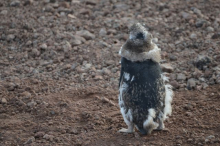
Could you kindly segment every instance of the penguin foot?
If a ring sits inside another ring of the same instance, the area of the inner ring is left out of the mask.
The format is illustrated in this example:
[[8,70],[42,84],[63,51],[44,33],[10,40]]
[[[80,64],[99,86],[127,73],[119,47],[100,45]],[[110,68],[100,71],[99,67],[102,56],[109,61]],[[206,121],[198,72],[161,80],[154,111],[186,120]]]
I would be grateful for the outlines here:
[[154,131],[163,131],[167,132],[171,131],[167,128],[156,128],[158,129],[154,129]]
[[134,131],[135,130],[131,129],[122,128],[122,129],[117,132],[124,133],[133,133]]

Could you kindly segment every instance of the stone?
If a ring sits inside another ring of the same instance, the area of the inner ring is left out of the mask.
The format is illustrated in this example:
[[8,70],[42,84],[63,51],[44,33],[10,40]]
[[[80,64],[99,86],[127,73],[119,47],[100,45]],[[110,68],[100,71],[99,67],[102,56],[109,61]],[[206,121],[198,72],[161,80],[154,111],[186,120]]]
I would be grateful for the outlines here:
[[187,82],[187,89],[191,90],[192,89],[196,89],[196,82],[194,78],[190,78]]
[[8,11],[6,10],[2,10],[0,14],[3,15],[7,15],[8,13]]
[[80,9],[79,14],[86,15],[90,15],[92,13],[91,10],[87,9]]
[[19,95],[23,97],[21,98],[27,98],[27,99],[31,97],[31,93],[30,93],[26,91],[25,91]]
[[194,64],[198,69],[203,70],[204,70],[204,66],[205,66],[212,62],[212,59],[210,57],[202,55],[199,55],[195,61],[194,60]]
[[77,135],[79,133],[77,129],[73,128],[69,131],[70,134],[74,134]]
[[196,39],[197,37],[198,36],[194,33],[193,32],[190,36],[191,39]]
[[24,144],[24,145],[33,143],[35,141],[35,137],[30,137]]
[[196,21],[196,27],[198,28],[203,26],[206,22],[205,20],[201,19],[200,19]]
[[40,45],[40,49],[45,50],[47,49],[47,44],[44,43]]
[[209,86],[208,85],[207,83],[202,83],[202,88],[205,89]]
[[69,18],[76,19],[76,16],[72,14],[70,14],[67,15]]
[[54,8],[52,6],[48,5],[43,9],[45,12],[54,12]]
[[120,10],[120,11],[129,9],[129,6],[127,4],[121,3],[116,3],[114,6],[114,8]]
[[13,41],[15,39],[15,35],[11,34],[10,33],[7,37],[7,41]]
[[99,75],[95,75],[94,79],[95,81],[102,80],[103,80],[103,77]]
[[11,51],[17,50],[18,49],[13,46],[12,46],[7,49]]
[[85,67],[86,70],[90,69],[92,66],[92,64],[86,64]]
[[13,0],[10,4],[11,7],[15,7],[20,6],[20,1],[16,0],[14,2]]
[[74,38],[76,39],[71,39],[71,45],[73,46],[77,46],[82,44],[81,40]]
[[10,82],[5,84],[5,88],[9,89],[7,90],[9,91],[13,91],[15,89],[16,85],[13,83]]
[[214,30],[214,28],[210,26],[209,27],[208,26],[206,30],[209,32],[213,32]]
[[104,63],[106,63],[106,65],[111,66],[109,65],[114,65],[115,62],[112,60],[108,60]]
[[220,38],[220,32],[219,32],[217,33],[216,33],[210,38],[215,39],[216,39]]
[[200,10],[197,8],[193,8],[193,12],[198,15],[202,16],[201,10]]
[[67,2],[61,2],[59,5],[59,7],[70,8],[70,4]]
[[44,132],[38,131],[40,132],[35,133],[34,137],[35,135],[35,138],[39,138],[44,136],[45,134],[45,132]]
[[85,1],[86,5],[96,5],[97,1],[98,0],[87,0]]
[[178,81],[182,81],[186,80],[186,78],[185,74],[181,73],[180,73],[178,74],[177,75],[177,79]]
[[99,32],[99,36],[106,36],[107,32],[105,28],[101,28]]
[[78,35],[86,39],[87,40],[91,40],[95,38],[95,35],[86,30],[80,30],[82,31],[78,31],[77,30],[76,35]]
[[40,51],[39,53],[38,49],[34,48],[33,50],[32,48],[31,55],[32,57],[36,57],[40,56]]
[[185,19],[190,19],[191,17],[191,15],[189,13],[185,12],[181,12],[182,17]]
[[170,56],[169,54],[169,59],[172,61],[176,61],[177,59],[177,57],[176,56],[171,54]]
[[51,141],[53,141],[54,137],[54,136],[46,134],[42,137],[45,139]]
[[166,63],[162,64],[160,66],[163,72],[165,72],[172,73],[174,70],[172,66],[170,65],[172,64]]
[[63,69],[66,70],[71,69],[72,65],[70,64],[66,64]]
[[34,0],[25,0],[24,5],[24,6],[33,4]]
[[103,68],[102,73],[105,75],[110,75],[111,73],[111,71],[109,69],[105,68]]
[[34,101],[32,101],[26,104],[28,105],[26,106],[30,107],[34,107],[37,103]]
[[7,104],[7,100],[4,98],[2,98],[1,101],[2,104]]
[[175,81],[171,81],[170,84],[171,85],[176,89],[178,89],[180,86],[178,82],[174,80]]

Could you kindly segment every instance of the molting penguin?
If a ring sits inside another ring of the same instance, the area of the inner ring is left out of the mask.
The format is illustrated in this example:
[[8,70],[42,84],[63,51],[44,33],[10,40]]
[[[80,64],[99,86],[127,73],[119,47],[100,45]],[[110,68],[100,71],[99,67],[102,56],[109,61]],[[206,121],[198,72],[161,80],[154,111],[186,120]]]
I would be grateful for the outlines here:
[[173,93],[170,85],[164,83],[169,80],[162,74],[161,69],[159,63],[161,58],[160,55],[160,50],[157,45],[152,42],[152,36],[146,29],[146,28],[139,23],[136,23],[130,28],[129,33],[129,37],[126,42],[121,48],[119,52],[121,56],[121,71],[119,85],[119,104],[121,112],[128,129],[123,128],[118,132],[123,132],[130,133],[134,132],[134,126],[143,134],[149,134],[155,129],[161,130],[165,129],[163,121],[168,117],[166,116],[171,115],[172,110],[171,105]]

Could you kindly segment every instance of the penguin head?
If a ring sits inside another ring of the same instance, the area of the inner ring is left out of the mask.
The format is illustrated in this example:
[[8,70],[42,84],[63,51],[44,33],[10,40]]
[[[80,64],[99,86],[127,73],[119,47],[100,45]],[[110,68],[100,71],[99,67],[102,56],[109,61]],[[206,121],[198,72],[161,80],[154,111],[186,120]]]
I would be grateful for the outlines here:
[[161,59],[160,50],[161,52],[160,48],[158,48],[156,44],[152,42],[152,36],[147,30],[144,26],[139,23],[136,23],[132,25],[129,30],[129,37],[125,43],[126,44],[123,44],[119,52],[120,55],[133,62],[134,61],[140,61],[138,62],[144,61],[148,59],[150,59],[154,61],[159,63]]
[[150,51],[152,48],[152,36],[147,30],[144,26],[139,23],[136,23],[132,25],[129,30],[129,37],[126,42],[125,45],[126,49],[132,52],[141,53]]

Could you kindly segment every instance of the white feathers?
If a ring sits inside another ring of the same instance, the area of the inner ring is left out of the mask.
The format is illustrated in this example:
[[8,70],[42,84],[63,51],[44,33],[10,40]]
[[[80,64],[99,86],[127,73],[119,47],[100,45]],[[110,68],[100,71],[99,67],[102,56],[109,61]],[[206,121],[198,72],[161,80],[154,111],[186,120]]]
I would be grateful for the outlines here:
[[131,82],[134,81],[134,76],[132,76]]
[[[164,113],[163,118],[164,121],[167,117],[168,119],[167,115],[171,115],[172,111],[171,103],[172,101],[173,95],[172,86],[168,84],[166,84],[165,87],[165,94],[166,92],[165,99],[165,107],[163,113]],[[164,83],[169,81],[169,78],[162,74],[161,73],[162,80],[163,78]]]
[[128,87],[129,86],[125,83],[124,83],[120,86],[119,93],[119,105],[122,106],[120,105],[124,104],[122,97],[122,93],[123,95],[124,91],[125,93]]
[[126,80],[128,81],[130,78],[130,74],[125,72],[124,71],[124,75],[123,75]]
[[148,116],[146,120],[144,121],[143,125],[144,129],[145,129],[150,132],[154,129],[158,127],[159,124],[153,121],[153,118],[155,118],[156,114],[155,110],[152,108],[151,107],[148,111]]
[[165,98],[165,102],[164,115],[163,119],[165,120],[167,117],[167,115],[171,115],[172,111],[172,109],[171,104],[173,95],[172,86],[168,84],[166,85],[165,86],[166,95]]
[[133,120],[132,113],[131,109],[129,109],[127,113],[125,113],[124,102],[122,96],[123,98],[123,94],[125,94],[127,90],[128,86],[126,83],[123,83],[120,87],[119,92],[120,92],[119,96],[119,100],[120,110],[122,114],[124,120],[127,125],[130,125],[131,124]]
[[159,49],[155,43],[154,45],[154,49],[150,50],[149,52],[137,53],[129,51],[123,48],[123,45],[121,48],[119,52],[119,56],[120,54],[123,58],[124,57],[129,60],[134,62],[135,61],[144,61],[148,59],[152,59],[154,61],[159,63],[161,59],[160,53],[161,51],[160,47]]

